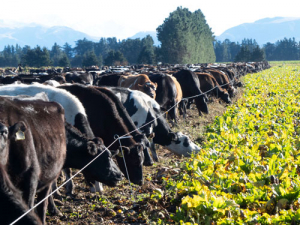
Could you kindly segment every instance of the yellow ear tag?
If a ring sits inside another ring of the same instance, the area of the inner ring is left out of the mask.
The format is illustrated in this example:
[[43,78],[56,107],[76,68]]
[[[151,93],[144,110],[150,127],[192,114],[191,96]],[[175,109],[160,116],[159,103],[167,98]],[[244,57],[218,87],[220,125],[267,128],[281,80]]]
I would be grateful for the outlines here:
[[21,140],[25,140],[25,133],[19,129],[20,130],[16,133],[16,137],[15,140],[17,141]]
[[122,151],[121,149],[120,151],[117,155],[117,156],[122,158],[123,156],[121,151]]

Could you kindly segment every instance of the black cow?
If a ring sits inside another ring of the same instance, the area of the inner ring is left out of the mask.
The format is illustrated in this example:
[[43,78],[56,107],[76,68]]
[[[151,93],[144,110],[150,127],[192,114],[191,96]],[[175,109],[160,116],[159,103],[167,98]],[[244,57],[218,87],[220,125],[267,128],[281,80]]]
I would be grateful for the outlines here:
[[74,72],[70,73],[70,72],[65,75],[66,82],[67,81],[69,83],[76,83],[88,85],[93,85],[94,79],[93,80],[93,75],[89,73],[80,73]]
[[119,78],[123,75],[119,74],[109,74],[105,75],[102,75],[97,79],[96,80],[94,83],[94,85],[99,86],[118,86],[118,82]]
[[149,73],[148,76],[152,82],[158,83],[157,84],[156,97],[155,99],[160,106],[163,111],[168,111],[166,110],[172,109],[167,113],[170,117],[170,119],[175,121],[175,123],[177,122],[177,118],[176,111],[177,107],[172,107],[177,103],[176,101],[177,95],[177,91],[175,83],[174,83],[172,78],[168,75],[162,74],[153,74]]
[[207,100],[208,100],[206,95],[201,92],[200,87],[200,83],[198,78],[196,74],[189,70],[183,69],[173,75],[177,80],[179,82],[182,89],[182,98],[186,98],[198,95],[200,95],[194,98],[199,114],[199,116],[203,114],[200,112],[207,113],[208,113]]
[[[3,165],[0,165],[0,207],[1,217],[0,215],[1,224],[10,224],[22,215],[26,213],[29,209],[22,199],[22,195],[21,191],[16,188],[11,182],[6,170]],[[35,225],[42,224],[40,220],[32,210],[31,212],[26,215],[15,224],[22,224]],[[5,132],[4,132],[6,127],[1,124],[0,128],[1,136],[2,141],[5,137]]]
[[[0,97],[0,120],[2,124],[1,132],[7,134],[1,137],[1,149],[8,149],[9,153],[7,165],[7,170],[13,184],[22,191],[23,198],[29,208],[33,207],[35,196],[37,193],[37,203],[45,198],[51,189],[52,182],[56,180],[64,164],[66,153],[66,145],[64,121],[64,110],[60,104],[53,102],[47,102],[39,100],[31,101],[22,100]],[[45,223],[46,212],[48,200],[46,199],[37,208],[37,212],[42,222]]]
[[103,88],[94,86],[97,90],[105,94],[106,95],[114,102],[120,116],[123,120],[124,123],[129,131],[133,131],[131,134],[136,142],[142,144],[144,149],[144,161],[143,165],[147,166],[151,166],[154,164],[153,163],[152,159],[148,150],[148,147],[150,150],[150,143],[146,137],[145,136],[151,136],[151,133],[148,135],[147,134],[143,135],[140,133],[135,131],[137,127],[135,123],[132,120],[127,112],[127,111],[120,102],[119,98],[116,97],[111,91],[106,88]]
[[[64,89],[76,96],[82,103],[85,108],[93,133],[97,136],[102,138],[106,146],[114,142],[115,143],[109,148],[115,150],[120,149],[119,142],[114,139],[115,135],[121,136],[129,133],[129,131],[118,112],[116,105],[108,96],[92,87],[85,87],[81,85],[72,85],[68,86],[60,86],[59,89]],[[121,139],[122,148],[124,152],[126,164],[131,182],[138,184],[143,184],[143,169],[142,165],[144,160],[144,156],[143,152],[144,146],[138,143],[132,138]],[[125,166],[122,157],[116,157],[119,166],[121,170],[127,178]]]

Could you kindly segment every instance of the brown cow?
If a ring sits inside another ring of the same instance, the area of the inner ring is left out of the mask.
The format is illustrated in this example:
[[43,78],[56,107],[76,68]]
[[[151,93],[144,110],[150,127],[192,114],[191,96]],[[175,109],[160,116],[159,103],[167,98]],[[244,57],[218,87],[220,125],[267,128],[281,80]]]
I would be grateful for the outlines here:
[[224,102],[228,103],[231,103],[231,100],[227,91],[221,87],[220,86],[217,81],[211,74],[207,73],[203,73],[195,72],[197,75],[199,79],[200,83],[200,87],[201,91],[207,93],[207,95],[213,95],[218,98],[219,96]]
[[155,99],[156,95],[156,92],[157,84],[152,82],[146,74],[138,74],[140,75],[135,75],[121,76],[118,81],[118,86],[122,87],[126,87],[131,89],[134,90],[138,90],[148,95],[154,99]]

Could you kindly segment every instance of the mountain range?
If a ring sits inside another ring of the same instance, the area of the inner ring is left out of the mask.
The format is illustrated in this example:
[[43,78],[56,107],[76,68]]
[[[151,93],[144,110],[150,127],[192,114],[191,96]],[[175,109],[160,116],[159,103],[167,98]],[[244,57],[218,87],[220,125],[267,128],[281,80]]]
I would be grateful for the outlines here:
[[249,38],[255,39],[258,44],[261,45],[265,44],[268,42],[273,43],[284,38],[291,38],[295,37],[296,41],[300,41],[300,18],[278,17],[272,18],[266,18],[258,20],[252,23],[245,23],[228,29],[220,35],[216,37],[217,40],[224,41],[226,38],[233,42],[237,42],[242,43],[240,42],[245,38],[251,39]]
[[[11,23],[9,26],[4,24],[4,22],[0,20],[0,51],[7,45],[14,45],[18,44],[22,47],[26,45],[33,47],[37,45],[50,49],[55,42],[62,47],[67,41],[73,48],[77,40],[85,38],[95,42],[99,41],[100,37],[94,37],[87,34],[65,26],[59,26],[47,27],[36,24],[20,24],[13,26]],[[245,38],[251,38],[256,40],[258,44],[262,45],[268,42],[274,43],[279,40],[285,37],[290,38],[295,37],[297,41],[300,41],[300,18],[276,17],[274,18],[266,18],[250,23],[245,23],[231,28],[227,30],[220,35],[216,37],[216,39],[222,41],[226,39],[236,42],[240,42]],[[142,39],[148,35],[152,36],[155,45],[160,45],[156,35],[156,31],[147,31],[143,32],[139,32],[129,38],[133,39],[138,38]]]

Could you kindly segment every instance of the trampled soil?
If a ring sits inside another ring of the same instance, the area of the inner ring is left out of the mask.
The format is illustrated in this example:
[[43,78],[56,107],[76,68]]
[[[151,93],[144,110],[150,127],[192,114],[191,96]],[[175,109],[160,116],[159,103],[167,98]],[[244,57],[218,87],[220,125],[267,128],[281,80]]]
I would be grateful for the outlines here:
[[[62,213],[62,216],[53,216],[47,215],[47,224],[130,224],[151,224],[159,218],[168,220],[171,225],[170,213],[175,213],[176,207],[170,203],[170,199],[166,196],[159,201],[151,198],[152,193],[164,189],[163,177],[176,176],[179,172],[180,164],[186,160],[175,155],[168,150],[156,145],[159,158],[159,162],[150,167],[144,167],[144,185],[140,186],[134,185],[130,186],[127,180],[123,179],[118,186],[113,188],[105,187],[104,193],[91,193],[85,183],[82,175],[80,174],[73,180],[76,186],[74,195],[70,196],[66,196],[63,187],[61,191],[62,195],[62,200],[55,200],[58,208]],[[188,111],[188,116],[185,120],[181,117],[179,120],[178,125],[172,128],[173,131],[180,131],[188,135],[193,141],[201,146],[201,143],[205,138],[204,134],[206,126],[213,122],[216,116],[222,115],[226,108],[226,104],[215,100],[209,104],[209,115],[199,116],[194,104]],[[241,96],[242,89],[238,89],[238,93],[232,100],[234,104]]]

